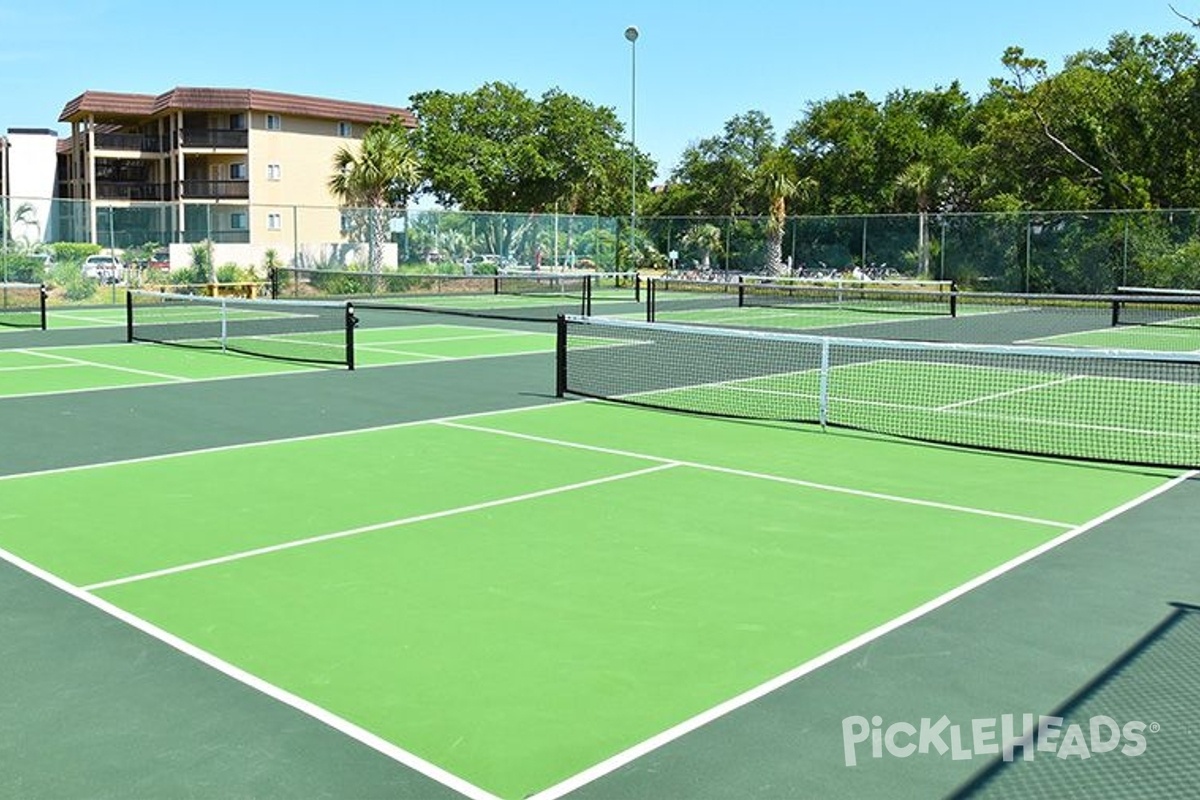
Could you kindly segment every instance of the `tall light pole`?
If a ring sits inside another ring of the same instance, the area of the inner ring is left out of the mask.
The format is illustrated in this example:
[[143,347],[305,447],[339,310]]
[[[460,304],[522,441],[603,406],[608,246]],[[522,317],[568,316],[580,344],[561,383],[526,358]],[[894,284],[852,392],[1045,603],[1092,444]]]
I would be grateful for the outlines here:
[[640,32],[636,26],[630,26],[625,29],[624,36],[631,44],[631,103],[630,120],[631,142],[631,199],[629,244],[630,250],[630,263],[636,270],[636,240],[636,191],[637,187],[636,166],[636,44]]

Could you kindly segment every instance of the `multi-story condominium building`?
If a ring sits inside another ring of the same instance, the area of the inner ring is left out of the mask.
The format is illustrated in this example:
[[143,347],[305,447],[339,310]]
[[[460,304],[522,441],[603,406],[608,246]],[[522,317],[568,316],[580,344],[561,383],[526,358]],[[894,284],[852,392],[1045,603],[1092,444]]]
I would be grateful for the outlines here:
[[164,244],[207,240],[222,244],[240,244],[292,254],[307,243],[335,243],[344,240],[344,221],[328,188],[335,152],[343,146],[356,148],[369,125],[396,117],[411,128],[417,123],[408,109],[258,90],[178,87],[159,95],[87,91],[65,104],[59,120],[70,124],[70,136],[58,142],[57,195],[61,200],[54,224],[61,232],[59,238],[121,245],[142,243],[110,239],[105,228],[120,227],[126,237],[152,239]]

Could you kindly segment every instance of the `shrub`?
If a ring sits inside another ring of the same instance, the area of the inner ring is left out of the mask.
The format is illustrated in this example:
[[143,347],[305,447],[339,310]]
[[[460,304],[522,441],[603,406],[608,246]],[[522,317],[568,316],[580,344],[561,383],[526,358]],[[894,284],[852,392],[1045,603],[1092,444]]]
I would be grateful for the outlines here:
[[96,244],[90,243],[64,242],[58,242],[48,245],[53,254],[54,261],[60,264],[65,263],[80,264],[87,256],[99,254],[103,248]]
[[41,283],[44,277],[45,265],[43,259],[38,256],[11,254],[0,256],[0,280],[9,282],[30,283]]

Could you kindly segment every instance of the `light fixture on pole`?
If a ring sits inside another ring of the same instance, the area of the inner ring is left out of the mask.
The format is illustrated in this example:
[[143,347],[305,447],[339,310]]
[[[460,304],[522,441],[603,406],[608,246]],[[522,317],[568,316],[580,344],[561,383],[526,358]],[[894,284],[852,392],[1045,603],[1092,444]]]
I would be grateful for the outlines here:
[[631,143],[631,196],[629,245],[630,249],[630,263],[636,269],[635,247],[636,223],[636,192],[637,188],[636,165],[637,152],[636,147],[636,42],[639,36],[639,29],[635,26],[630,26],[625,29],[624,35],[631,45],[631,102],[630,121]]

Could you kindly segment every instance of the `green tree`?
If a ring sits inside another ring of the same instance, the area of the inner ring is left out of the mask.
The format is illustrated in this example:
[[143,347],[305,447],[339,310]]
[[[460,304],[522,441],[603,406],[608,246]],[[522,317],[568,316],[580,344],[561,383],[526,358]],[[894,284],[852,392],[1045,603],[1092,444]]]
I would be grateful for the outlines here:
[[643,153],[632,154],[623,139],[624,131],[612,108],[600,107],[557,90],[548,91],[537,101],[510,84],[492,82],[468,93],[433,91],[413,95],[411,104],[421,123],[414,137],[430,192],[442,206],[471,210],[531,212],[552,212],[556,208],[573,213],[618,216],[629,212],[631,158],[637,158],[638,193],[644,192],[646,183],[658,167]]
[[720,249],[722,240],[722,234],[720,228],[710,223],[703,223],[694,226],[687,230],[680,239],[684,246],[700,253],[699,264],[700,269],[707,271],[712,268],[712,255]]
[[368,229],[370,271],[379,271],[382,264],[383,250],[389,233],[387,208],[404,208],[419,186],[420,172],[416,153],[409,139],[409,130],[400,119],[395,118],[385,123],[372,125],[366,132],[357,151],[342,146],[335,154],[333,164],[334,170],[328,182],[329,189],[346,206],[365,210]]
[[761,111],[751,111],[726,121],[721,135],[703,139],[685,150],[678,165],[673,171],[666,191],[652,200],[647,209],[652,213],[679,216],[728,216],[764,212],[769,202],[765,186],[755,178],[768,156],[776,147],[774,128],[770,120]]

